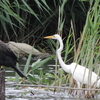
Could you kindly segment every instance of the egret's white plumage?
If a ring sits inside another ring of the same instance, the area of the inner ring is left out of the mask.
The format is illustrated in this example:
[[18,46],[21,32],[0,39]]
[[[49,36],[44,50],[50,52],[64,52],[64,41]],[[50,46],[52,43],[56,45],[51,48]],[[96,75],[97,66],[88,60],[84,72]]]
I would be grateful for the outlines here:
[[73,75],[71,76],[75,79],[77,83],[79,88],[80,88],[80,83],[81,83],[85,84],[90,85],[92,86],[95,82],[95,86],[98,87],[100,86],[100,78],[98,81],[97,79],[99,78],[97,74],[93,72],[92,71],[91,78],[91,83],[89,84],[89,73],[90,73],[88,68],[87,68],[76,63],[71,63],[70,65],[66,65],[63,60],[61,56],[61,52],[63,48],[63,43],[61,37],[57,34],[54,35],[45,37],[43,37],[48,39],[49,38],[58,40],[60,42],[60,46],[57,50],[56,52],[58,57],[59,62],[64,71]]

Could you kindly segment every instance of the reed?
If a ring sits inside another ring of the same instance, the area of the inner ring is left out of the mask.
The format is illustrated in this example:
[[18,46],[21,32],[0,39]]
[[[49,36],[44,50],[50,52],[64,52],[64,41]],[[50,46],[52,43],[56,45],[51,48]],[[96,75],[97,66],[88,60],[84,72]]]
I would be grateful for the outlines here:
[[[90,2],[91,5],[90,6],[89,10],[87,14],[86,23],[85,23],[83,31],[79,34],[81,34],[81,36],[77,41],[75,35],[73,35],[69,34],[68,38],[66,40],[66,44],[64,49],[65,55],[65,60],[63,61],[69,60],[70,58],[68,60],[68,54],[71,52],[72,54],[74,53],[73,57],[71,59],[72,59],[76,62],[77,62],[81,65],[83,65],[87,67],[87,65],[90,70],[90,73],[88,79],[89,77],[89,83],[90,85],[91,77],[91,72],[94,71],[99,74],[99,70],[96,69],[100,69],[99,66],[100,68],[99,61],[100,57],[99,46],[100,42],[99,44],[100,38],[99,30],[100,22],[99,24],[100,20],[99,13],[100,12],[99,1],[94,2]],[[57,65],[58,65],[58,62],[56,62],[56,65],[57,67],[55,69],[55,73],[53,74],[48,73],[47,75],[50,77],[51,77],[55,78],[55,82],[51,83],[54,85],[62,85],[63,83],[64,77],[61,77],[65,75],[65,73],[62,74],[61,70]],[[64,23],[64,20],[60,19],[64,17],[61,17],[59,16],[58,25],[58,32],[56,33],[63,35],[63,32],[62,32],[64,25],[63,27]],[[70,27],[72,28],[72,34],[75,34],[74,28]],[[69,83],[70,77],[70,76],[67,77]],[[57,49],[59,45],[60,44],[57,44]],[[73,47],[72,44],[75,44]],[[60,13],[58,14],[60,15]],[[74,48],[75,46],[75,50]],[[54,52],[54,49],[53,50]]]
[[[100,75],[100,66],[99,64],[100,60],[99,62],[100,57],[99,46],[100,42],[98,41],[100,41],[100,37],[99,30],[100,23],[97,22],[100,22],[99,11],[100,13],[100,7],[98,6],[99,2],[98,0],[95,2],[91,1],[93,2],[90,3],[91,5],[87,14],[86,22],[82,33],[81,32],[81,36],[78,42],[79,42],[78,45],[78,49],[77,47],[76,52],[74,58],[75,58],[74,60],[80,64],[87,67],[87,69],[88,67],[90,71],[88,77],[88,86],[85,88],[91,88],[94,86],[89,87],[91,86],[89,85],[91,82],[91,78],[92,74],[91,76],[92,71],[93,71],[98,74],[98,78]],[[85,76],[85,71],[84,74]]]
[[[14,40],[22,42],[26,42],[32,44],[32,45],[36,43],[40,40],[42,41],[42,45],[43,47],[43,43],[50,46],[49,50],[55,53],[55,48],[58,48],[59,44],[55,44],[55,42],[51,40],[43,41],[42,37],[45,35],[53,34],[55,33],[60,34],[65,42],[64,43],[64,47],[65,47],[62,53],[63,54],[65,54],[64,59],[65,62],[68,63],[75,61],[82,65],[87,66],[89,66],[90,72],[89,81],[90,79],[92,69],[93,70],[99,75],[99,70],[96,69],[100,69],[99,61],[100,57],[100,48],[99,50],[100,42],[100,33],[99,29],[100,25],[100,14],[99,16],[100,9],[99,4],[99,0],[92,0],[88,1],[89,5],[90,6],[86,9],[85,5],[82,0],[77,1],[73,0],[58,0],[56,3],[56,0],[53,0],[52,5],[53,5],[52,9],[50,6],[47,2],[46,0],[41,0],[41,3],[39,0],[35,0],[34,3],[35,3],[37,8],[33,9],[31,8],[35,6],[31,6],[27,4],[30,3],[26,0],[21,0],[21,4],[18,0],[14,0],[12,3],[8,0],[4,0],[0,2],[1,10],[0,8],[1,28],[1,35],[2,37],[4,32],[6,35],[3,40]],[[42,60],[38,59],[32,66],[31,71],[29,68],[29,63],[31,59],[31,54],[30,54],[24,69],[25,74],[29,73],[28,74],[29,80],[34,83],[37,84],[37,82],[54,85],[58,85],[61,86],[61,85],[66,83],[65,81],[67,80],[68,84],[70,79],[70,75],[66,75],[62,69],[57,66],[58,64],[57,57],[56,60],[56,66],[55,71],[53,74],[49,73],[49,72],[44,75],[43,76],[43,71],[39,71],[38,69],[41,64],[43,65],[53,58],[53,57]],[[38,78],[33,74],[36,69],[40,76]],[[50,82],[46,81],[46,79],[45,79],[47,76],[51,78],[55,79],[55,83],[54,80],[50,80]],[[81,30],[79,30],[77,35],[77,27],[79,27],[80,25]],[[13,36],[8,29],[8,24],[12,33],[13,31]],[[81,25],[78,23],[79,25],[74,24],[78,21],[80,21]],[[34,11],[37,9],[38,13]],[[79,12],[76,15],[75,12]],[[40,41],[38,45],[41,45]],[[68,9],[68,14],[66,13],[67,11]],[[72,5],[69,4],[72,2]],[[68,37],[66,39],[65,35],[66,36]],[[85,20],[85,24],[84,24],[84,20]],[[84,28],[83,29],[83,24],[84,26]],[[76,4],[76,6],[73,5]],[[79,37],[76,36],[79,35]],[[57,20],[58,17],[58,22]],[[27,71],[30,70],[29,72]]]
[[41,69],[39,71],[39,67],[41,67],[47,63],[49,61],[55,57],[53,56],[50,57],[43,60],[39,59],[33,63],[27,74],[29,82],[29,83],[34,84],[47,84],[51,81],[50,80],[46,78],[46,76],[45,72]]

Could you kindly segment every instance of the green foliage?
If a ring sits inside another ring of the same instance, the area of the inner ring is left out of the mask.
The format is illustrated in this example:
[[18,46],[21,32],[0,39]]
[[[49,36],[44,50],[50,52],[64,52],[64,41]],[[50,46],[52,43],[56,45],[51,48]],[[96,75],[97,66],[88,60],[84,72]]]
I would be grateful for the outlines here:
[[[74,52],[75,53],[73,56],[75,58],[75,62],[78,62],[80,65],[89,66],[90,71],[89,80],[90,80],[91,75],[91,71],[95,71],[99,76],[100,70],[98,70],[97,71],[98,67],[100,69],[99,66],[100,53],[99,52],[99,45],[100,35],[99,33],[100,19],[99,15],[100,9],[98,5],[98,2],[95,2],[94,5],[91,6],[87,14],[86,22],[82,33],[80,38],[79,39],[74,41],[76,45],[76,52]],[[69,82],[68,78],[70,79],[68,74],[67,80],[66,77],[66,75],[62,69],[58,67],[57,68],[57,64],[56,62],[55,72],[53,73],[49,73],[49,72],[45,74],[46,76],[44,77],[43,75],[44,78],[49,77],[49,78],[55,80],[51,82],[51,85],[61,85],[65,83],[63,82],[67,81],[68,82]],[[65,62],[68,58],[68,54],[73,53],[73,50],[74,51],[74,47],[71,43],[73,42],[72,37],[72,36],[74,36],[69,34],[68,38],[66,40],[65,51],[64,49],[65,55]],[[49,41],[48,43],[50,47],[53,52],[55,51],[52,44],[50,43],[54,43],[52,41],[48,40]],[[64,26],[63,26],[60,31],[58,30],[58,32],[56,32],[62,34],[62,30]],[[60,23],[62,21],[59,21],[58,26],[59,26],[64,22]],[[74,32],[72,33],[76,34]],[[58,44],[57,44],[58,46],[60,45]],[[58,27],[59,30],[60,28]],[[74,31],[73,29],[71,30]],[[62,81],[64,80],[65,80],[65,81]]]
[[[49,45],[49,50],[55,53],[55,48],[58,48],[59,44],[54,44],[56,43],[52,40],[46,40],[46,41],[41,38],[45,35],[48,35],[56,33],[62,35],[62,38],[65,40],[64,45],[65,47],[63,52],[61,53],[65,54],[64,59],[65,62],[73,61],[73,60],[84,66],[91,66],[88,68],[92,71],[93,69],[99,76],[99,70],[100,48],[99,42],[100,40],[100,11],[99,0],[52,0],[30,0],[32,1],[24,0],[13,0],[12,2],[9,0],[4,0],[0,2],[1,9],[0,10],[0,16],[1,24],[0,26],[1,32],[0,36],[6,41],[11,39],[11,40],[31,43],[29,44],[37,43],[43,47],[46,45]],[[29,69],[29,65],[31,58],[31,52],[28,59],[24,70],[25,74],[28,72],[29,81],[34,84],[44,84],[59,85],[63,84],[67,80],[69,83],[69,77],[68,75],[66,80],[66,75],[63,70],[57,66],[58,62],[56,57],[56,63],[55,72],[53,73],[44,73],[44,71],[39,69],[39,67],[43,65],[53,58],[53,57],[48,58],[43,60],[38,59],[35,63],[32,64],[32,67],[33,68]],[[48,77],[53,80],[54,81],[52,81],[46,78]],[[39,73],[36,77],[35,72]],[[71,23],[71,19],[72,21],[72,26]],[[71,54],[71,57],[68,56]],[[48,49],[47,47],[44,49]],[[5,33],[6,35],[3,34]],[[27,71],[30,70],[29,72]]]
[[99,60],[100,62],[99,58],[100,60],[99,44],[100,36],[99,32],[100,22],[99,24],[100,20],[100,15],[99,17],[100,7],[98,5],[99,1],[97,0],[90,8],[89,12],[88,12],[85,26],[81,36],[79,45],[78,46],[78,50],[76,55],[78,56],[77,62],[81,64],[81,65],[88,66],[88,67],[90,70],[88,78],[89,78],[89,84],[91,80],[91,72],[93,71],[97,73],[99,75],[100,75],[100,71]]
[[[47,39],[44,43],[46,44],[44,45],[48,45],[50,46],[44,49],[48,50],[46,49],[49,48],[48,51],[50,51],[54,54],[55,54],[56,43],[52,40],[50,38],[48,41]],[[49,50],[49,49],[50,49],[51,50]]]
[[49,77],[47,78],[52,79],[48,84],[48,85],[55,86],[63,86],[63,84],[66,84],[69,80],[68,75],[65,74],[62,68],[59,68],[58,71],[58,73],[46,73],[46,77]]
[[34,52],[34,48],[33,47],[28,57],[28,59],[24,68],[24,72],[26,75],[29,69],[30,61],[31,61],[32,53]]
[[[40,43],[40,45],[42,45],[40,42],[43,40],[39,38],[43,37],[42,36],[50,34],[55,33],[55,32],[57,28],[58,22],[57,24],[58,16],[58,11],[59,7],[57,6],[60,6],[60,10],[61,18],[60,23],[62,23],[59,28],[61,31],[63,27],[65,29],[64,34],[68,33],[68,31],[70,28],[70,21],[72,17],[73,19],[74,27],[76,21],[81,18],[81,22],[82,21],[84,20],[84,16],[86,16],[87,9],[86,8],[84,3],[77,0],[75,1],[71,0],[57,0],[59,1],[53,0],[16,0],[9,1],[11,0],[0,1],[1,10],[0,8],[1,28],[0,26],[1,32],[0,36],[1,34],[2,39],[7,41],[12,40],[20,42],[26,42],[31,44],[35,43]],[[80,18],[78,18],[76,17],[76,13],[74,12],[78,12],[77,16]],[[81,8],[77,10],[77,7],[79,7]],[[62,24],[67,23],[64,25]],[[81,10],[82,8],[82,12]],[[5,34],[7,35],[4,35]]]
[[[45,84],[49,82],[50,80],[47,79],[45,73],[44,75],[44,71],[41,69],[38,68],[44,65],[50,60],[55,57],[53,56],[50,57],[43,60],[39,59],[35,62],[32,64],[32,68],[29,70],[28,74],[28,78],[31,83],[36,84]],[[39,75],[36,75],[36,71],[38,74]]]
[[[15,81],[18,85],[19,81],[19,76],[16,72],[15,74]],[[18,62],[17,64],[16,64],[18,68],[19,66]]]
[[68,56],[69,55],[73,52],[74,47],[71,42],[72,42],[72,34],[69,34],[68,39],[67,37],[66,42],[64,50],[65,53],[64,60],[65,63],[68,62],[67,60],[72,60],[74,58],[71,58],[69,59]]

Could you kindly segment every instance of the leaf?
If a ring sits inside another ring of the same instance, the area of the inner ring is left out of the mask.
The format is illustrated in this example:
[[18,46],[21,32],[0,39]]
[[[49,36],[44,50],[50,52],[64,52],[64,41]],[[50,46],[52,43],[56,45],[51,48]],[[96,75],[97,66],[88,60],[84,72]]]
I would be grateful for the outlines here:
[[36,62],[32,63],[32,67],[38,66],[37,65],[41,60],[42,59],[38,59]]
[[41,61],[40,60],[40,59],[36,61],[36,62],[31,65],[33,65],[31,70],[33,71],[39,67],[43,65],[53,58],[55,57],[53,56],[50,57],[45,59]]
[[24,71],[25,74],[28,72],[29,66],[31,59],[34,48],[33,47],[28,57],[28,59],[25,66]]
[[55,78],[55,75],[48,73],[45,74],[49,77],[54,78]]

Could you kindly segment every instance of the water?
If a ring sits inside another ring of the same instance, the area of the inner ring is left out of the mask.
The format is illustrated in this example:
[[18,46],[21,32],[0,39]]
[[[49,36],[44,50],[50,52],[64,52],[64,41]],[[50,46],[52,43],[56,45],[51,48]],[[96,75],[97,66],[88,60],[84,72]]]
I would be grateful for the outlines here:
[[[52,90],[55,88],[50,88],[52,89],[47,91],[46,92],[45,88],[37,87],[32,87],[28,86],[24,87],[17,87],[12,85],[15,84],[14,81],[6,81],[6,84],[12,84],[9,86],[10,85],[6,85],[6,100],[86,100],[88,99],[86,99],[83,97],[80,99],[78,99],[76,95],[73,96],[68,94],[68,90],[63,89],[59,92],[55,92],[51,91]],[[48,62],[48,65],[42,66],[43,70],[47,71],[51,72],[49,71],[53,72],[55,67],[54,65],[54,61],[50,60],[52,61]],[[14,76],[14,71],[13,71],[9,68],[5,69],[7,70],[6,73],[6,78],[10,78]],[[23,68],[26,62],[26,59],[24,59],[20,61],[20,65],[23,70]],[[88,100],[98,100],[99,100],[100,96],[99,94],[98,97],[98,98],[91,99]],[[34,59],[31,63],[35,61]]]
[[[7,99],[5,100],[88,100],[84,98],[78,99],[75,95],[75,97],[69,95],[67,91],[63,93],[63,92],[56,93],[55,91],[55,93],[51,91],[46,91],[46,90],[42,88],[38,88],[26,87],[24,88],[20,87],[16,89],[14,88],[16,87],[9,88],[11,87],[7,87],[6,90],[7,92],[6,93]],[[100,99],[96,98],[94,99],[88,99],[91,100],[100,100]]]

